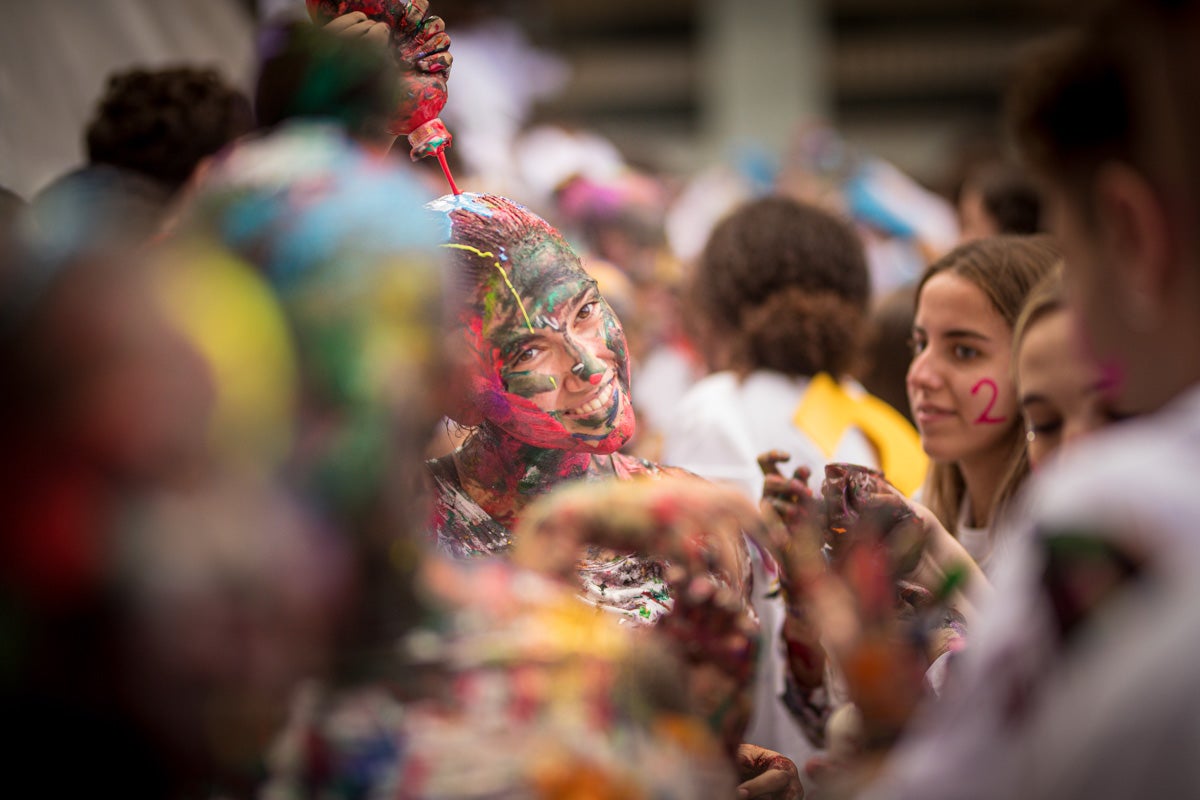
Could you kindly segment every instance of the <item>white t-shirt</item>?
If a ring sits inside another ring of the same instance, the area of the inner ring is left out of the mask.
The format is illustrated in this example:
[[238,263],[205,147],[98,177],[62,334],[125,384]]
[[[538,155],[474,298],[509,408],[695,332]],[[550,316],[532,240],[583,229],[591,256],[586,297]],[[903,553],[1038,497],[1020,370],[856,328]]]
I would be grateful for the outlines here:
[[[756,503],[761,497],[763,478],[757,460],[758,454],[771,449],[785,450],[792,459],[779,467],[785,475],[802,464],[813,470],[810,485],[817,492],[827,463],[848,462],[878,468],[878,457],[873,446],[858,428],[848,428],[832,454],[825,454],[808,435],[793,424],[792,420],[809,384],[808,377],[791,377],[772,371],[755,371],[741,380],[733,372],[720,372],[705,377],[692,386],[679,404],[673,420],[665,431],[662,463],[682,467],[711,480],[736,486]],[[858,383],[848,382],[844,385],[852,394],[866,392]]]
[[972,510],[969,498],[965,496],[960,506],[957,524],[957,538],[964,548],[980,568],[987,572],[992,550],[991,530],[989,526],[979,527],[971,527]]
[[[810,382],[807,377],[789,377],[775,372],[757,371],[740,380],[733,372],[714,373],[698,381],[684,396],[665,432],[662,463],[690,470],[707,479],[736,486],[755,502],[761,497],[763,478],[756,458],[768,449],[783,449],[793,457],[779,468],[788,476],[799,465],[809,466],[813,475],[809,485],[818,493],[827,462],[850,462],[878,468],[877,454],[862,432],[853,427],[846,431],[832,456],[826,455],[808,435],[794,426],[792,420]],[[757,671],[756,708],[744,740],[789,756],[801,769],[808,758],[818,753],[782,702],[786,669],[781,634],[785,613],[781,601],[766,596],[775,588],[756,560],[754,602],[762,624],[763,652]],[[846,385],[852,394],[866,391],[854,382]]]
[[[995,599],[982,609],[956,670],[952,689],[920,719],[867,796],[872,800],[891,798],[1038,798],[1087,797],[1094,800],[1194,796],[1200,784],[1200,619],[1200,494],[1194,487],[1200,472],[1200,387],[1195,387],[1157,414],[1096,434],[1032,476],[1002,532],[1007,544],[993,563]],[[1142,555],[1139,577],[1122,585],[1076,626],[1065,643],[1043,580],[1052,541],[1066,533]]]

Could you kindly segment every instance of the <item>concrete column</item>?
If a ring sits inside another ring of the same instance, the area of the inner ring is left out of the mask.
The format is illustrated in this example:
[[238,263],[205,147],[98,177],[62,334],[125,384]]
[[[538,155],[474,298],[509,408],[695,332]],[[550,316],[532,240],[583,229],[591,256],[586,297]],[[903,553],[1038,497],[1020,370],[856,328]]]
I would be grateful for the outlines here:
[[723,155],[744,142],[754,142],[776,155],[780,154],[799,122],[811,119],[829,119],[831,111],[830,64],[830,37],[826,12],[826,0],[701,0],[699,37],[700,91],[704,139],[711,156]]

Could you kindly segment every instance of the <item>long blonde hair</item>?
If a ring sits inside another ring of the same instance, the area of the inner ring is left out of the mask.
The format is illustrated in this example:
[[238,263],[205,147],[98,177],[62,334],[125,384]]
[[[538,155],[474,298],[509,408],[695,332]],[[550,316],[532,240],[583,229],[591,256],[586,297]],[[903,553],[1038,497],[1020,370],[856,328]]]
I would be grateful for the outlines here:
[[[978,286],[1012,331],[1023,305],[1033,288],[1061,258],[1051,238],[1045,235],[1006,235],[977,240],[959,246],[927,268],[918,285],[915,305],[919,307],[923,287],[935,275],[948,271]],[[948,531],[957,536],[959,511],[966,493],[965,479],[957,463],[933,463],[923,491],[923,502],[932,510]],[[1009,444],[1008,467],[1001,489],[1011,481],[1019,484],[1029,472],[1023,426],[1018,415],[1007,432]],[[997,493],[988,524],[997,517],[999,497]]]

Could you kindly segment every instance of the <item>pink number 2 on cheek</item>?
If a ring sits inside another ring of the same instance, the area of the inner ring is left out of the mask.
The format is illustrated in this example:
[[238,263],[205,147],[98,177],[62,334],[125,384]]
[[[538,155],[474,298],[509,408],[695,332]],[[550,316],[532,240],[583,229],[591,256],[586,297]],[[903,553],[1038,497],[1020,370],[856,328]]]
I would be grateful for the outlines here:
[[991,412],[995,405],[998,398],[998,388],[994,380],[986,378],[981,380],[972,388],[971,393],[973,395],[977,394],[981,388],[985,387],[991,390],[991,395],[987,405],[982,414],[973,422],[976,424],[999,424],[1008,421],[1003,417],[992,417]]

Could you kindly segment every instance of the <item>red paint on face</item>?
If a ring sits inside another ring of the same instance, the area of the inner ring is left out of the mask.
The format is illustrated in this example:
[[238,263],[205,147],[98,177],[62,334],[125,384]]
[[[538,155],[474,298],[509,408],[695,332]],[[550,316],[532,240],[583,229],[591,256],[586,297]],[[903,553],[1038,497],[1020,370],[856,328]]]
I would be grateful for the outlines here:
[[623,329],[571,249],[554,228],[524,208],[498,196],[465,194],[446,204],[454,233],[450,247],[463,274],[474,283],[473,294],[461,317],[468,352],[473,354],[468,398],[471,409],[518,441],[543,449],[600,454],[614,453],[633,435],[635,420],[629,394],[629,363]]

